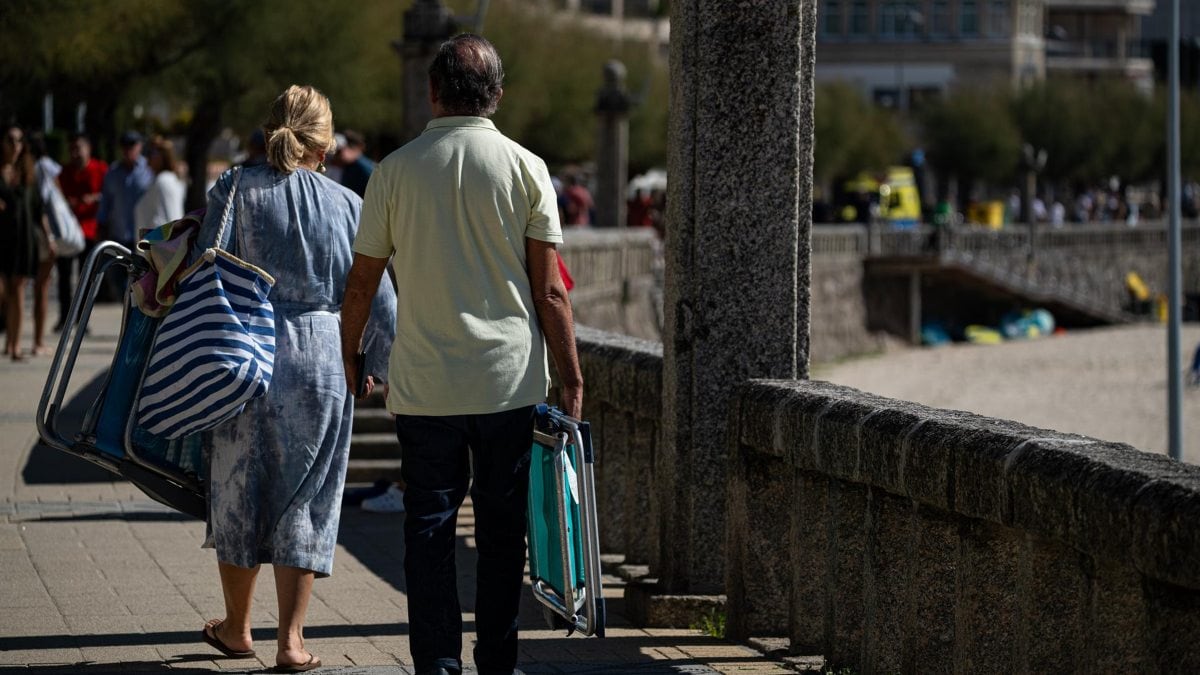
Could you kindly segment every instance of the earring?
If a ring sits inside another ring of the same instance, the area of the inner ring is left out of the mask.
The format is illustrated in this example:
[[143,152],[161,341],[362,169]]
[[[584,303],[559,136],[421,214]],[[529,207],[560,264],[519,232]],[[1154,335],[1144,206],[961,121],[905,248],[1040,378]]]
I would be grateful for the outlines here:
[[316,168],[317,172],[322,174],[326,173],[326,166],[323,161],[319,161]]

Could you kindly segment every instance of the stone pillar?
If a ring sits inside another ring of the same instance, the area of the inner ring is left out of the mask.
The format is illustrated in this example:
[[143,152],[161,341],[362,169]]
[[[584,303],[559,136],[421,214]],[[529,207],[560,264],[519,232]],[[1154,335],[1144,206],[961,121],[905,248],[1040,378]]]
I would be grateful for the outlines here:
[[412,6],[404,12],[403,39],[394,45],[402,58],[403,82],[402,141],[408,142],[421,134],[432,115],[429,99],[428,68],[440,44],[457,32],[457,25],[450,10],[444,6],[440,0],[414,0]]
[[658,473],[664,480],[661,565],[653,572],[666,592],[709,593],[724,587],[726,488],[730,450],[726,429],[731,392],[747,378],[807,378],[813,123],[813,60],[815,44],[816,0],[702,0],[671,3],[671,102],[665,299],[663,444]]
[[604,67],[604,83],[598,92],[595,110],[598,117],[599,129],[596,152],[597,175],[596,227],[620,227],[626,225],[626,210],[625,189],[628,182],[628,117],[630,106],[630,98],[625,86],[626,70],[621,61],[611,60]]

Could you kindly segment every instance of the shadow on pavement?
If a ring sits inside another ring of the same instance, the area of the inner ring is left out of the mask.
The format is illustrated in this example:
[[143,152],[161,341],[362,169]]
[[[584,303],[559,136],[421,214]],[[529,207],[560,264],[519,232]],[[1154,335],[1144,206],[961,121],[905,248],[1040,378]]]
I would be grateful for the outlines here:
[[[208,648],[200,641],[200,624],[195,631],[170,631],[139,633],[119,633],[84,635],[51,635],[6,637],[0,638],[0,651],[75,648],[157,646],[195,643],[208,660],[220,657],[215,653],[204,652]],[[367,636],[380,637],[408,635],[407,623],[386,623],[347,625],[305,625],[304,630],[305,639],[328,638],[355,638]],[[276,628],[255,628],[251,631],[255,640],[274,644],[276,637]],[[467,627],[473,628],[473,624],[467,623]]]
[[125,522],[196,522],[196,518],[184,513],[173,511],[124,511],[115,510],[95,513],[65,514],[50,514],[40,515],[36,520],[43,521],[110,521],[117,520]]
[[[28,461],[22,472],[22,478],[27,485],[48,484],[68,484],[124,482],[123,478],[77,456],[54,449],[39,442],[31,449]],[[72,438],[80,427],[87,410],[98,397],[107,376],[107,370],[98,375],[65,403],[58,418],[59,432],[66,438]]]

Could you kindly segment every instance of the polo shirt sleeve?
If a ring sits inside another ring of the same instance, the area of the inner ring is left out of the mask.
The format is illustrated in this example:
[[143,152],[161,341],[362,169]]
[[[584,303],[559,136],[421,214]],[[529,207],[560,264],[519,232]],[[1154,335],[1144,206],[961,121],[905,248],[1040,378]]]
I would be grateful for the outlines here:
[[372,175],[366,186],[359,224],[353,247],[354,252],[371,257],[385,259],[390,257],[394,251],[391,233],[391,224],[393,208],[392,199],[392,183],[388,178],[388,167],[380,166]]
[[529,191],[530,213],[529,221],[526,227],[525,237],[550,243],[562,243],[563,239],[558,210],[557,197],[546,165],[541,159],[535,157],[523,166],[527,174],[525,182]]

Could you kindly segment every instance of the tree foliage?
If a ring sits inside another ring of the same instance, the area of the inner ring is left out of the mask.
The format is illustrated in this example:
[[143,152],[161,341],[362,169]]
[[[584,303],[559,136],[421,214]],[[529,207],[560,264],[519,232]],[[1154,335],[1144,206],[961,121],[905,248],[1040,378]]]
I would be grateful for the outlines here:
[[1157,145],[1162,142],[1162,106],[1153,99],[1140,93],[1129,83],[1117,81],[1088,82],[1072,80],[1051,80],[1019,93],[1012,103],[1013,116],[1025,142],[1048,153],[1044,176],[1052,182],[1083,185],[1101,182],[1114,175],[1133,181],[1142,180],[1158,172],[1154,160]]
[[969,183],[978,180],[994,183],[1010,180],[1017,165],[1022,143],[1020,134],[1012,118],[1009,103],[1010,93],[1005,89],[976,90],[963,88],[955,91],[941,100],[931,103],[921,114],[924,144],[929,162],[935,169]]
[[895,115],[870,103],[851,85],[843,82],[818,85],[815,96],[815,125],[814,170],[815,178],[820,184],[840,176],[851,176],[863,171],[879,170],[898,161],[911,144]]
[[[180,113],[175,119],[157,121],[202,148],[188,150],[193,170],[202,169],[208,144],[226,126],[243,135],[262,122],[269,101],[290,83],[314,84],[331,98],[337,126],[356,128],[377,139],[398,138],[401,118],[402,68],[393,43],[403,32],[402,14],[410,3],[391,0],[360,0],[350,5],[319,0],[123,0],[114,3],[89,0],[5,0],[0,5],[0,116],[28,123],[37,119],[43,94],[53,92],[61,110],[87,101],[89,131],[111,140],[127,125],[154,132],[153,121],[133,117],[137,104],[163,100]],[[579,162],[592,158],[596,139],[595,97],[606,59],[621,58],[627,66],[631,91],[644,95],[632,112],[630,158],[635,171],[665,161],[667,75],[664,60],[651,57],[644,44],[622,43],[521,1],[492,1],[482,32],[497,44],[507,69],[506,95],[495,121],[504,131],[554,163]],[[476,0],[453,0],[447,4],[461,14],[475,12]]]
[[666,149],[668,75],[665,61],[651,56],[645,43],[621,42],[521,1],[492,2],[483,34],[495,44],[504,61],[506,75],[505,94],[495,118],[498,127],[553,164],[583,162],[594,156],[597,137],[596,94],[603,82],[603,65],[612,58],[622,61],[627,71],[627,85],[636,102],[630,117],[630,173],[665,163]]

